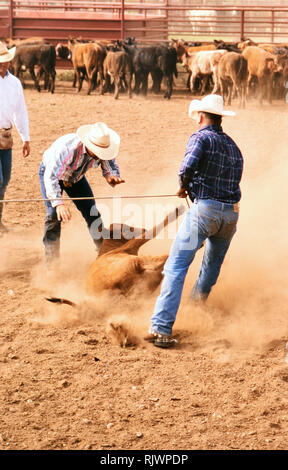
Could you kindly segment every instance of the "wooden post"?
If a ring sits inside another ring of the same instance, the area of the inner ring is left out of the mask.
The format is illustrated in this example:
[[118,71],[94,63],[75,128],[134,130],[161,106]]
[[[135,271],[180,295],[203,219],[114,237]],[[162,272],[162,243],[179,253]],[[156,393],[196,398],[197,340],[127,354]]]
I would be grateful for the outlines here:
[[274,20],[275,22],[274,10],[271,10],[272,21],[271,28],[271,42],[274,43]]
[[9,5],[9,36],[12,40],[14,35],[13,26],[13,6],[14,8],[13,0],[10,0]]
[[125,0],[121,0],[121,38],[119,39],[123,40],[125,35]]

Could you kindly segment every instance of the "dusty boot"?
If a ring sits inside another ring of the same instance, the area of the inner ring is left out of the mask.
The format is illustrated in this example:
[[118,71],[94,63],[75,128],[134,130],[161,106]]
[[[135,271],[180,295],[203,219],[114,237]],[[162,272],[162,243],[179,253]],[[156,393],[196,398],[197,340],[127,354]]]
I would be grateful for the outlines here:
[[176,344],[178,344],[178,340],[174,338],[173,338],[169,335],[161,334],[156,331],[152,329],[149,329],[149,333],[148,335],[144,337],[144,340],[154,344],[154,346],[162,348],[169,348],[175,345]]
[[56,243],[49,243],[51,244],[45,246],[45,260],[47,273],[55,272],[57,269],[59,265],[60,251],[60,244],[58,240]]

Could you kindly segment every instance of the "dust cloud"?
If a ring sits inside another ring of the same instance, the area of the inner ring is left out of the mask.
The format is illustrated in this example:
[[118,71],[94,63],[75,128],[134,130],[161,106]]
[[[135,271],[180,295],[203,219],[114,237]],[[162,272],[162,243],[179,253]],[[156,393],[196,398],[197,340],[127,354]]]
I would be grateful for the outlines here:
[[287,324],[288,298],[287,243],[288,225],[286,203],[288,195],[287,182],[288,167],[286,145],[279,137],[285,135],[286,120],[280,120],[279,133],[273,135],[266,117],[263,113],[263,118],[255,123],[252,130],[246,130],[247,121],[243,120],[243,129],[235,129],[232,122],[228,122],[236,141],[242,150],[245,161],[245,167],[241,186],[242,192],[238,228],[226,257],[217,283],[204,307],[187,305],[187,293],[197,277],[198,266],[191,267],[186,283],[181,311],[178,316],[175,327],[180,328],[187,328],[193,333],[208,334],[227,339],[240,348],[261,348],[263,343],[287,335]]
[[[242,192],[238,229],[224,262],[218,281],[205,305],[192,304],[188,302],[188,295],[197,277],[204,250],[198,252],[186,278],[181,305],[175,325],[175,332],[183,331],[191,337],[204,338],[224,338],[239,348],[258,349],[265,342],[287,334],[287,322],[288,298],[287,243],[288,225],[286,204],[288,195],[287,182],[288,167],[285,142],[278,137],[285,135],[287,120],[284,115],[278,116],[277,110],[269,112],[270,119],[265,114],[251,127],[251,118],[247,119],[247,111],[240,111],[237,120],[223,121],[224,130],[233,137],[243,152],[245,167],[241,186]],[[85,275],[96,254],[88,232],[79,214],[75,213],[70,224],[63,228],[62,241],[62,264],[55,274],[49,279],[40,275],[43,265],[36,266],[32,274],[31,285],[50,295],[66,298],[77,303],[77,309],[73,310],[68,306],[43,305],[42,313],[34,320],[46,322],[73,321],[94,321],[96,317],[107,323],[108,330],[118,336],[120,325],[124,326],[119,344],[138,343],[147,330],[159,289],[152,296],[139,291],[126,298],[113,293],[97,295],[93,298],[86,295],[84,283]],[[170,170],[159,178],[166,182],[164,187],[160,181],[147,186],[146,194],[176,193],[177,187],[177,172],[182,156]],[[159,255],[169,252],[173,237],[166,233],[163,239],[150,241],[141,248],[141,254]],[[154,199],[136,201],[140,215],[138,227],[149,220],[142,217],[148,206],[153,209]],[[187,203],[174,198],[160,200],[164,215],[167,208]],[[270,133],[270,123],[273,116],[277,117],[278,133]],[[189,134],[177,149],[178,154],[183,150]],[[143,224],[149,229],[155,222],[155,217],[150,215],[150,224]],[[134,222],[137,226],[137,220],[128,220],[124,202],[125,223]],[[184,220],[182,215],[177,224]],[[257,109],[255,115],[260,115]]]

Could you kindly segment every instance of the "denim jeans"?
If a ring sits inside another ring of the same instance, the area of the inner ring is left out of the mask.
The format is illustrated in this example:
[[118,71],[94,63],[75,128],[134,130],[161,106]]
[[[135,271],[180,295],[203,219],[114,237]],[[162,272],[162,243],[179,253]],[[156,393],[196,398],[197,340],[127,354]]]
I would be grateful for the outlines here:
[[[3,200],[9,181],[10,181],[12,164],[12,151],[13,150],[10,149],[6,150],[0,150],[0,200]],[[0,203],[0,222],[1,224],[3,208],[3,203]]]
[[194,258],[197,251],[206,239],[203,258],[198,278],[191,292],[191,298],[197,300],[205,300],[208,296],[219,275],[221,267],[232,238],[235,233],[238,219],[238,205],[228,204],[212,200],[201,199],[192,204],[176,236],[163,270],[164,277],[161,288],[161,292],[156,302],[154,314],[151,319],[151,328],[162,334],[171,334],[172,328],[175,321],[181,298],[184,282],[188,269]]
[[[45,220],[43,241],[45,249],[45,255],[48,262],[58,257],[59,257],[60,247],[61,222],[57,220],[56,208],[53,208],[50,201],[44,201],[46,210],[46,216]],[[102,242],[102,238],[98,228],[102,229],[102,221],[101,216],[96,207],[95,201],[91,199],[92,200],[77,200],[73,201],[78,210],[80,211],[87,224],[89,230],[95,245],[99,248]],[[65,187],[62,181],[59,181],[61,192],[65,191],[69,197],[73,198],[88,197],[93,197],[93,192],[86,178],[82,177],[77,183],[73,183],[71,187]],[[41,163],[39,171],[39,175],[42,198],[47,199],[46,191],[44,181],[45,166]]]

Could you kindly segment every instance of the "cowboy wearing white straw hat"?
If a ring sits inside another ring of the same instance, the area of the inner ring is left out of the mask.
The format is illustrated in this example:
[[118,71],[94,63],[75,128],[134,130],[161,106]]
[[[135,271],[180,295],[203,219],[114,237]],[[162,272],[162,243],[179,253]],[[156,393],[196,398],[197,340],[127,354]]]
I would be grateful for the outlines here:
[[195,301],[205,301],[218,278],[221,267],[233,236],[235,232],[239,214],[238,204],[241,197],[241,193],[239,185],[243,169],[243,160],[241,152],[233,140],[223,132],[221,125],[222,117],[235,115],[234,111],[227,111],[223,109],[223,100],[221,96],[215,94],[206,96],[201,100],[192,100],[189,107],[189,116],[198,122],[199,130],[191,135],[187,145],[185,155],[180,168],[179,175],[180,188],[176,194],[181,198],[190,197],[193,203],[188,211],[171,248],[170,254],[164,267],[164,277],[160,294],[156,303],[147,340],[153,342],[155,346],[165,348],[173,346],[177,341],[171,337],[172,328],[174,324],[181,299],[183,285],[188,269],[194,258],[197,251],[206,240],[203,259],[198,278],[191,292],[191,298]]
[[[0,41],[0,200],[4,199],[5,193],[10,180],[12,165],[12,151],[13,141],[11,131],[15,124],[23,143],[22,152],[24,158],[28,156],[30,152],[29,122],[21,81],[8,71],[10,63],[14,56],[16,48],[9,49]],[[0,236],[9,231],[2,222],[3,203],[0,202]]]
[[[101,166],[102,173],[108,184],[113,187],[124,182],[120,175],[119,168],[115,159],[119,152],[120,136],[103,122],[80,126],[75,133],[65,135],[59,138],[44,152],[39,171],[40,185],[43,198],[50,200],[45,202],[46,214],[43,239],[48,266],[59,257],[61,221],[68,222],[71,218],[71,212],[62,199],[63,190],[72,198],[93,198],[93,191],[84,175],[89,168]],[[95,245],[99,250],[102,243],[103,227],[101,216],[96,207],[93,199],[83,199],[73,201],[85,220]]]

